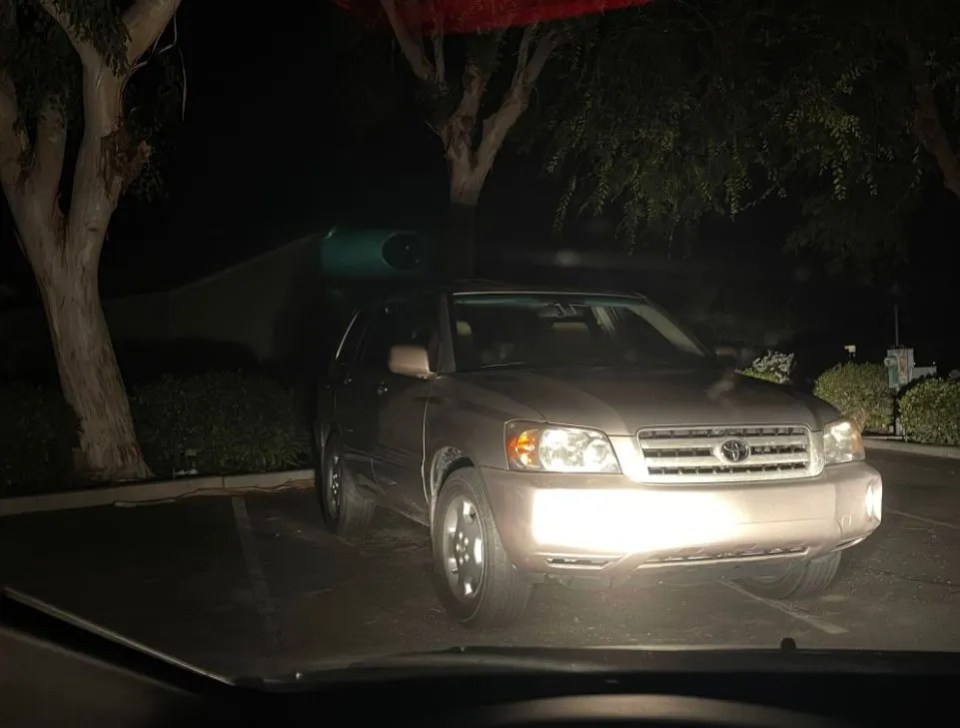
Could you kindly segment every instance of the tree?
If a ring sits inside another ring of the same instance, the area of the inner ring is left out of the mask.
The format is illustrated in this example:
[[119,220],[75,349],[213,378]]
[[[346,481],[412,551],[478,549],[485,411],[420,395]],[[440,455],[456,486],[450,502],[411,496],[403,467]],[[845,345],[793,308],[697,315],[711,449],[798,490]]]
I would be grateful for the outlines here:
[[91,479],[116,480],[147,477],[149,472],[138,446],[127,398],[99,300],[98,264],[109,221],[121,195],[136,178],[150,157],[150,145],[124,112],[124,94],[129,80],[175,14],[180,0],[134,0],[121,12],[112,0],[3,0],[0,22],[0,180],[16,225],[19,242],[35,276],[48,323],[63,395],[80,420],[77,470]]
[[894,252],[900,245],[904,217],[912,210],[923,180],[932,176],[960,198],[960,171],[956,143],[960,119],[960,42],[952,35],[960,19],[955,3],[878,0],[835,3],[828,0],[689,0],[655,3],[602,24],[597,36],[575,49],[584,61],[569,67],[550,119],[552,149],[547,168],[567,174],[568,185],[557,214],[560,225],[568,214],[594,214],[611,207],[621,212],[620,234],[632,245],[647,239],[690,241],[703,217],[717,215],[731,217],[772,197],[798,200],[801,216],[788,244],[794,247],[815,246],[839,259],[869,261]]
[[[606,9],[643,2],[648,0],[555,0],[549,3],[519,0],[478,2],[458,0],[414,1],[379,0],[392,33],[419,86],[419,95],[427,111],[427,122],[441,142],[449,176],[448,268],[454,274],[471,275],[475,267],[475,214],[480,195],[501,147],[529,105],[531,94],[546,65],[565,41],[584,29],[584,23],[564,20]],[[463,61],[459,84],[448,69],[448,42],[463,37],[452,55]],[[503,92],[490,91],[500,85]]]

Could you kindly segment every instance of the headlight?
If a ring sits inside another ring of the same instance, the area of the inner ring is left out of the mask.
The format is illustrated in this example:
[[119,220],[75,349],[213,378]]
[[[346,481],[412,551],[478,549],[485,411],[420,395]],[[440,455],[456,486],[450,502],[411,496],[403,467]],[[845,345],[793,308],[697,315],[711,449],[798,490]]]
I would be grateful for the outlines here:
[[620,473],[620,467],[609,440],[601,431],[569,427],[556,427],[533,423],[513,422],[507,425],[505,446],[509,467],[514,470],[581,473]]
[[863,460],[865,456],[863,441],[860,431],[853,423],[846,419],[840,419],[827,424],[824,428],[824,456],[825,464],[829,465]]

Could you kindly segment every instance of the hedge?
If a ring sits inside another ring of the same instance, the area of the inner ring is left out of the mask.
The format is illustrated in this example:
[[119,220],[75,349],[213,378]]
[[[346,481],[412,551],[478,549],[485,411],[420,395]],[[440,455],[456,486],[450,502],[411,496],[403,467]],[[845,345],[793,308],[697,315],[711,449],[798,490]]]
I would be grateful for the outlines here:
[[30,383],[17,382],[0,385],[0,494],[26,494],[69,484],[73,468],[73,449],[77,443],[77,421],[72,409],[67,405],[60,394]]
[[960,381],[931,378],[919,381],[902,395],[899,401],[901,423],[907,440],[923,443],[954,446],[960,446]]
[[870,431],[885,431],[892,425],[894,414],[894,395],[889,387],[886,369],[882,364],[858,363],[849,362],[837,365],[822,374],[815,383],[814,394],[833,405],[863,430]]
[[155,383],[134,388],[130,396],[135,425],[145,459],[157,477],[169,477],[178,471],[195,470],[201,473],[221,474],[278,470],[306,464],[309,452],[309,437],[290,393],[276,382],[266,377],[235,372],[219,371],[183,378],[165,376]]
[[768,350],[765,355],[755,358],[749,366],[738,373],[747,376],[780,384],[789,383],[795,365],[794,360],[794,355],[776,351]]
[[[309,459],[309,435],[289,390],[265,376],[219,371],[188,377],[165,376],[154,383],[131,388],[130,402],[139,441],[146,461],[158,478],[170,478],[175,472],[195,470],[200,474],[222,474],[278,470],[305,465]],[[58,390],[21,383],[0,386],[0,495],[56,490],[72,485],[72,452],[76,444],[77,422],[72,410],[64,403]]]
[[775,372],[757,370],[753,367],[748,367],[738,372],[738,373],[745,376],[770,382],[780,384],[784,383],[784,382],[781,376]]

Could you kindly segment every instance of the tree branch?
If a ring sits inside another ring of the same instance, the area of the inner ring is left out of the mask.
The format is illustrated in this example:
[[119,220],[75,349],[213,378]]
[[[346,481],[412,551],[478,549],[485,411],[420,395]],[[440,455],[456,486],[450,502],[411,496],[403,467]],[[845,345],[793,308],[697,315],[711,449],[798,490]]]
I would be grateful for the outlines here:
[[139,0],[123,14],[123,21],[129,36],[127,47],[126,58],[128,65],[132,66],[155,41],[162,33],[178,10],[181,0]]
[[512,86],[521,85],[528,94],[538,79],[551,55],[560,46],[561,40],[560,36],[553,32],[549,32],[540,37],[531,57],[525,62],[519,77],[515,77]]
[[518,48],[517,57],[514,74],[511,86],[513,86],[520,82],[523,73],[527,66],[529,58],[530,48],[537,32],[537,25],[533,24],[526,27],[523,32]]
[[75,29],[66,13],[62,12],[53,0],[37,0],[41,6],[65,32],[71,44],[77,53],[84,67],[93,70],[106,70],[106,65],[102,56],[92,43],[82,39]]
[[433,19],[433,26],[431,34],[432,51],[432,55],[434,70],[434,83],[438,89],[446,89],[445,55],[444,42],[443,17],[438,11],[436,1],[432,0],[430,4],[430,8]]
[[478,167],[483,174],[488,172],[508,133],[527,107],[531,91],[550,57],[560,44],[560,37],[554,33],[547,33],[540,36],[531,55],[529,49],[536,32],[535,26],[528,26],[524,31],[518,51],[517,64],[511,84],[497,110],[484,120],[482,138],[476,155]]
[[415,76],[420,80],[427,83],[433,83],[436,71],[426,56],[422,45],[412,34],[398,13],[395,0],[381,0],[381,4],[386,14],[397,41]]
[[467,121],[472,125],[477,117],[485,90],[490,77],[489,71],[483,69],[474,62],[468,61],[463,73],[461,98],[452,117]]
[[36,194],[41,208],[49,208],[56,204],[63,167],[66,142],[66,124],[59,104],[56,99],[47,99],[41,109],[37,124],[37,131],[31,168],[29,175],[29,182]]
[[15,87],[9,73],[4,69],[0,69],[0,173],[4,187],[10,192],[22,175],[23,162],[29,150],[29,138],[21,125],[20,114]]
[[86,264],[95,265],[101,249],[106,226],[118,200],[123,179],[115,164],[116,154],[109,153],[121,137],[121,98],[122,80],[105,68],[98,72],[84,67],[83,88],[84,129],[75,164],[70,206],[66,229],[66,245],[77,246]]
[[908,39],[907,44],[908,64],[917,105],[914,127],[921,142],[928,151],[936,160],[942,174],[945,187],[960,198],[960,163],[950,141],[950,138],[941,120],[924,55],[920,47]]
[[438,131],[444,146],[445,156],[449,162],[472,168],[474,164],[474,160],[472,139],[484,92],[490,76],[489,71],[485,70],[473,59],[468,59],[463,73],[461,97],[455,111],[443,122]]
[[434,63],[434,83],[439,88],[444,88],[446,84],[445,59],[444,52],[443,37],[441,32],[437,31],[432,34],[432,39]]

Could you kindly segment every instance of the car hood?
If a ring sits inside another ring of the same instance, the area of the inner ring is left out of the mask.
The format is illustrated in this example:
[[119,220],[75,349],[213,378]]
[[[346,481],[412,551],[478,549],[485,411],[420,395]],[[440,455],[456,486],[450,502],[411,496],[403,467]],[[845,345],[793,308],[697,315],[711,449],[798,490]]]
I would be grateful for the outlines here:
[[494,370],[469,374],[470,385],[510,398],[517,403],[539,411],[545,421],[596,428],[612,435],[629,435],[644,427],[752,425],[805,425],[814,430],[820,430],[824,423],[839,416],[835,409],[820,400],[787,387],[715,369],[690,369],[652,372],[618,368]]

